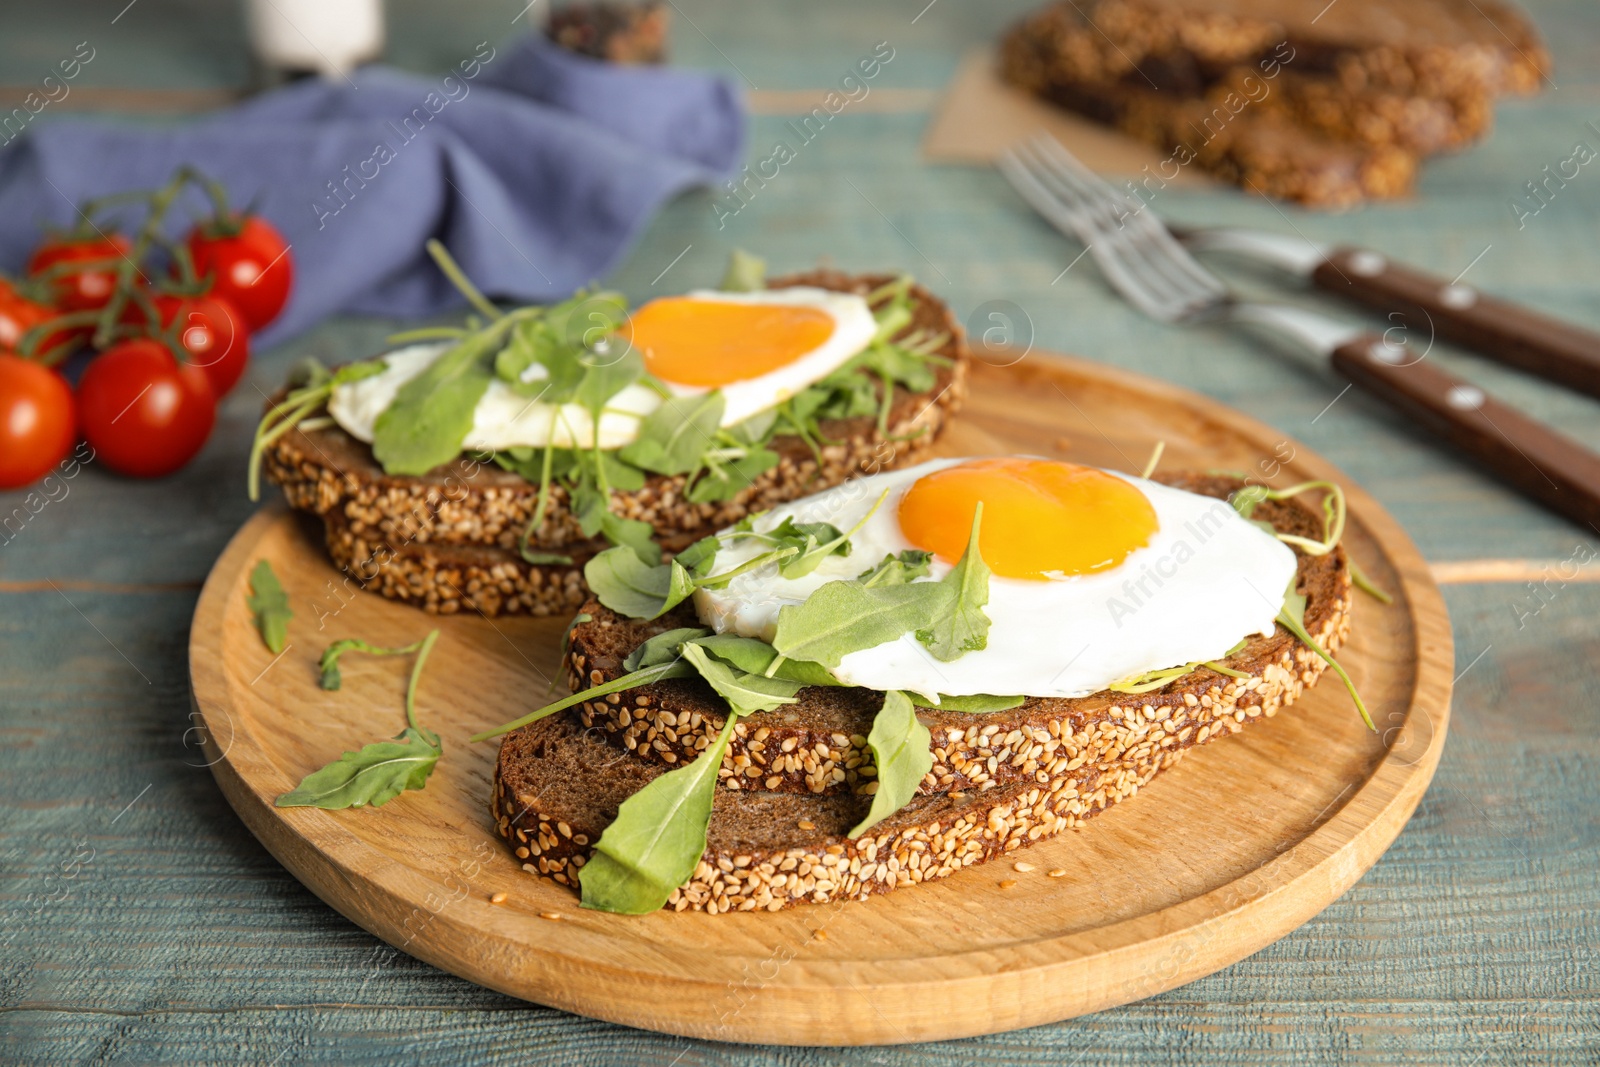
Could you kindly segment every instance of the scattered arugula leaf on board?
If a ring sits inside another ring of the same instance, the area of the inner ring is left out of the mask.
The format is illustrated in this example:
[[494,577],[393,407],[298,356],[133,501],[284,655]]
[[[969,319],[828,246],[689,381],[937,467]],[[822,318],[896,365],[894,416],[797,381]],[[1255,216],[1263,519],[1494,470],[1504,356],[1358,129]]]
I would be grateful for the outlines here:
[[[295,789],[276,798],[278,807],[312,806],[330,810],[382,805],[405,791],[423,788],[442,755],[442,744],[438,735],[419,726],[416,715],[415,699],[421,672],[440,631],[434,629],[422,640],[403,650],[374,649],[362,642],[338,641],[323,654],[323,679],[325,688],[338,688],[337,660],[345,651],[358,650],[388,655],[403,651],[416,653],[405,696],[407,728],[392,740],[370,744],[357,751],[344,753],[341,757],[306,776]],[[327,686],[330,670],[335,685]]]
[[848,832],[848,836],[854,838],[900,809],[911,800],[923,778],[932,769],[931,734],[916,717],[913,699],[903,691],[885,692],[883,705],[875,717],[868,739],[877,773],[877,787],[868,815]]
[[306,776],[295,789],[278,797],[275,804],[279,807],[310,806],[333,810],[371,805],[379,806],[409,790],[422,789],[443,753],[438,736],[427,731],[409,727],[393,740],[370,744],[355,752],[346,752],[337,760]]
[[990,620],[982,608],[988,603],[991,572],[980,553],[979,536],[983,506],[980,500],[976,506],[967,547],[957,564],[939,583],[950,588],[951,610],[937,616],[930,626],[918,629],[916,637],[936,659],[948,662],[968,652],[986,649]]
[[763,290],[765,285],[766,264],[764,260],[748,253],[741,249],[736,248],[730,254],[728,264],[718,289],[729,292],[751,292]]
[[659,910],[677,887],[688,881],[703,856],[721,762],[738,717],[730,714],[717,738],[689,765],[657,776],[620,805],[616,819],[607,826],[579,875],[582,907],[621,914],[643,914]]
[[282,651],[286,642],[287,626],[293,615],[287,596],[268,561],[263,559],[257,562],[251,573],[249,581],[251,593],[246,602],[253,614],[256,627],[267,649],[276,655]]
[[396,648],[389,648],[374,646],[360,639],[343,639],[330,644],[324,651],[319,661],[321,689],[332,691],[339,690],[343,684],[339,666],[340,659],[345,653],[354,651],[377,656],[405,655],[419,652],[423,644],[422,640],[410,645]]

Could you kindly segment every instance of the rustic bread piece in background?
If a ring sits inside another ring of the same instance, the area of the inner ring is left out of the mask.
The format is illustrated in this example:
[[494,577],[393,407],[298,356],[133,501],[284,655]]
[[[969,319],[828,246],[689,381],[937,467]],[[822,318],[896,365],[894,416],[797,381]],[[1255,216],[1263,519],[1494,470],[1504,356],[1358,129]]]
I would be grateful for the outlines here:
[[[1104,692],[1080,699],[1032,699],[1010,711],[976,714],[920,708],[918,714],[933,736],[934,763],[919,791],[982,790],[1024,782],[1041,783],[1081,766],[1111,767],[1120,760],[1190,747],[1278,713],[1321,675],[1325,663],[1280,626],[1271,637],[1253,639],[1224,664],[1251,677],[1236,679],[1202,668],[1144,695]],[[798,702],[736,722],[719,775],[728,789],[815,793],[859,790],[869,782],[874,767],[866,739],[883,696],[865,689],[812,687],[800,690]],[[668,680],[587,702],[575,709],[582,722],[637,759],[672,767],[692,761],[722,730],[726,706],[701,679]],[[572,628],[567,666],[569,686],[575,691],[621,677],[623,659],[648,637],[673,628],[699,625],[690,604],[652,622],[624,618],[591,601],[582,608],[592,618]],[[1306,629],[1331,653],[1342,645],[1349,631],[1352,591],[1348,560],[1341,547],[1324,556],[1299,555],[1299,587],[1307,597]],[[1291,500],[1262,503],[1254,514],[1284,532],[1320,538],[1322,521],[1311,506]],[[1170,473],[1155,479],[1178,488],[1223,498],[1244,483],[1232,477]]]
[[1420,157],[1461,148],[1486,135],[1492,124],[1492,100],[1497,94],[1535,92],[1551,61],[1532,24],[1515,8],[1488,0],[1420,0],[1402,5],[1343,0],[1320,11],[1258,0],[1092,0],[1052,4],[1021,21],[1003,37],[1000,55],[1002,77],[1032,94],[1110,124],[1167,151],[1258,193],[1325,208],[1409,193]]

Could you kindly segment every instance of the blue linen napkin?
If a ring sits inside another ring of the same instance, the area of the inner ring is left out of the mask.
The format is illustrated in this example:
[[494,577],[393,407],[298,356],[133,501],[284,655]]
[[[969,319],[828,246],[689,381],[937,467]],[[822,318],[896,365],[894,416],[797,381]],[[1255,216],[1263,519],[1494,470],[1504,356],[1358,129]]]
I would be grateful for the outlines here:
[[[0,265],[16,272],[41,238],[40,225],[69,226],[84,199],[126,189],[161,186],[185,162],[224,182],[235,205],[254,204],[290,241],[297,276],[289,304],[259,340],[266,345],[295,334],[337,311],[408,317],[434,313],[461,302],[423,250],[428,237],[440,238],[479,287],[494,295],[537,304],[561,299],[612,270],[661,204],[688,188],[730,177],[743,156],[745,121],[739,96],[723,78],[670,68],[616,66],[570,54],[535,34],[500,52],[485,44],[447,76],[430,78],[372,65],[343,80],[304,80],[195,121],[157,127],[70,120],[39,123],[0,154]],[[180,237],[206,205],[197,193],[171,212],[171,236]]]

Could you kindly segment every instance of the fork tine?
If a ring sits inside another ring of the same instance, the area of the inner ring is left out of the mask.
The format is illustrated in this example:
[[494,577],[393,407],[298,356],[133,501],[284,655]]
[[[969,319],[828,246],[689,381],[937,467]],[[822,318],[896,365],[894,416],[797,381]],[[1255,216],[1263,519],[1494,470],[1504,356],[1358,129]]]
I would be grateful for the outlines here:
[[1025,200],[1058,230],[1081,241],[1116,290],[1145,314],[1159,320],[1169,320],[1175,312],[1117,253],[1115,242],[1107,239],[1099,224],[1075,201],[1064,200],[1044,184],[1035,168],[1016,147],[1002,155],[998,165],[1002,173]]
[[1063,174],[1042,156],[1041,146],[1033,144],[1030,151],[1017,153],[1037,182],[1064,202],[1079,221],[1076,230],[1091,248],[1096,259],[1120,290],[1146,313],[1163,320],[1177,320],[1219,300],[1225,293],[1216,282],[1206,287],[1172,265],[1158,247],[1154,249],[1142,229],[1125,225],[1130,213],[1115,192],[1095,178],[1087,184],[1075,173]]
[[1071,181],[1089,194],[1099,196],[1119,218],[1119,223],[1135,231],[1154,248],[1155,254],[1161,256],[1169,271],[1213,300],[1226,288],[1178,242],[1163,223],[1149,211],[1143,200],[1119,190],[1092,172],[1053,137],[1042,133],[1035,138],[1040,157],[1052,166],[1052,172],[1064,181]]

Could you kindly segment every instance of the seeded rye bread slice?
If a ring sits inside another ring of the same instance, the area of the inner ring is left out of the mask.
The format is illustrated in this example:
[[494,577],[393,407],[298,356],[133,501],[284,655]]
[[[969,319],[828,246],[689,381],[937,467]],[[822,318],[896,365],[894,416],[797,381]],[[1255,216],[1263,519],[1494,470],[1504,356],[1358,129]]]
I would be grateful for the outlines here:
[[[266,451],[262,465],[267,478],[282,487],[290,506],[322,517],[333,562],[380,594],[442,614],[472,609],[486,614],[570,614],[586,596],[581,565],[608,543],[584,537],[568,507],[565,488],[553,486],[547,518],[530,542],[535,550],[569,555],[574,563],[537,565],[523,561],[517,547],[536,506],[538,486],[491,463],[465,457],[418,477],[385,475],[367,446],[335,426],[287,432]],[[913,285],[914,318],[907,330],[949,335],[938,353],[954,361],[950,367],[937,367],[934,387],[920,394],[895,387],[886,434],[879,434],[875,416],[822,422],[821,464],[800,437],[782,434],[769,444],[781,461],[729,501],[697,505],[682,497],[686,476],[651,475],[639,491],[613,493],[612,507],[620,516],[652,523],[663,546],[672,552],[749,514],[838,484],[851,476],[915,464],[925,457],[966,395],[968,352],[961,327],[946,305],[926,290]],[[856,275],[820,270],[771,280],[771,287],[808,285],[863,295],[895,279],[892,275]]]
[[[1153,749],[1142,764],[1135,755],[1108,770],[1085,765],[1040,782],[1015,782],[992,790],[920,796],[856,840],[846,834],[869,811],[871,798],[843,793],[819,796],[716,790],[705,853],[688,883],[673,892],[665,907],[714,913],[779,909],[796,904],[859,899],[915,883],[934,880],[1077,826],[1138,789],[1183,754],[1179,749]],[[580,869],[622,802],[667,768],[632,758],[584,729],[569,716],[559,714],[508,734],[500,749],[489,807],[496,828],[525,870],[577,889]]]
[[[1077,699],[1031,698],[1018,708],[986,715],[921,709],[917,713],[932,735],[934,765],[919,788],[924,793],[1001,788],[1029,782],[1044,784],[1085,766],[1107,771],[1125,759],[1147,764],[1155,752],[1180,750],[1241,729],[1245,724],[1273,716],[1319,678],[1326,664],[1279,625],[1271,637],[1254,638],[1224,664],[1250,677],[1238,680],[1202,667],[1156,691],[1137,695],[1107,691]],[[872,690],[808,686],[796,702],[736,722],[719,775],[726,788],[753,791],[829,793],[871,790],[875,769],[865,740],[883,697]],[[712,742],[723,726],[725,703],[699,678],[669,680],[584,702],[576,709],[583,723],[640,762],[682,766]],[[699,623],[688,603],[652,623],[622,617],[591,600],[582,609],[594,618],[571,629],[567,682],[574,692],[622,676],[625,656],[652,634]],[[1299,590],[1308,597],[1304,626],[1331,653],[1348,635],[1352,594],[1348,560],[1341,547],[1322,557],[1299,554]],[[1322,535],[1319,513],[1300,501],[1263,502],[1254,514],[1282,531],[1317,538]],[[1228,476],[1173,473],[1155,475],[1159,482],[1222,499],[1243,483]]]

